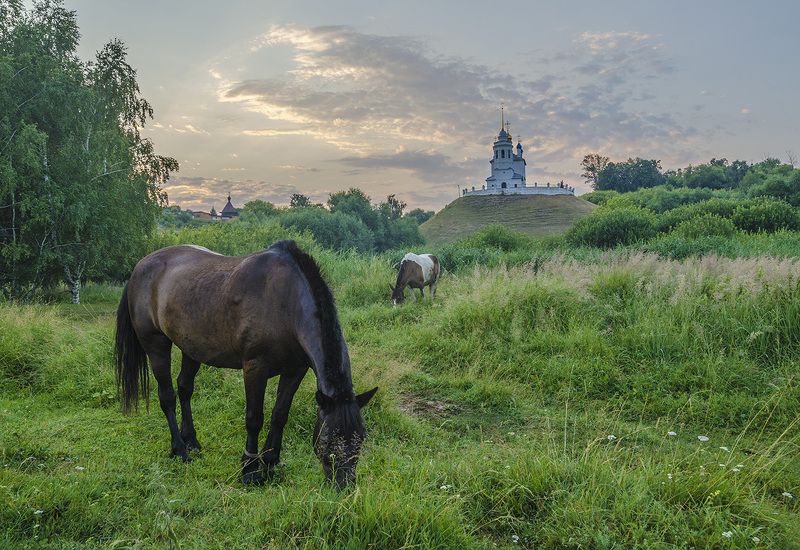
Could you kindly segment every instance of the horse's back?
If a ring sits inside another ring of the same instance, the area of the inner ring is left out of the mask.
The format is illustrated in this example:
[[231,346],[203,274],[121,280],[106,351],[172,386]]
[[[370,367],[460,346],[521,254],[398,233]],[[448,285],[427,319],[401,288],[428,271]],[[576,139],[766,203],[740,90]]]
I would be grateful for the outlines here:
[[410,261],[415,263],[421,267],[424,285],[435,281],[438,277],[439,269],[438,259],[434,255],[425,253],[425,254],[408,253],[404,256],[403,261]]
[[297,295],[297,269],[290,257],[278,250],[269,250],[242,257],[225,256],[193,245],[178,245],[156,251],[141,260],[132,274],[129,284],[131,315],[138,332],[165,336],[192,358],[207,364],[237,368],[249,348],[265,345],[260,341],[278,337],[274,332],[289,330],[285,324],[267,322],[266,317],[278,311],[286,312]]

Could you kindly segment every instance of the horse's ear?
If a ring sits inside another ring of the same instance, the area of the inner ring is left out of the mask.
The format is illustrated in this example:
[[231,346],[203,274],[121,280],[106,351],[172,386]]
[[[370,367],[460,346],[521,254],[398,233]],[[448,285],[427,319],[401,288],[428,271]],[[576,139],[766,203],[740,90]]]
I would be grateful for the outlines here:
[[378,390],[378,387],[376,387],[355,397],[358,404],[359,408],[362,408],[368,404],[368,403]]
[[333,399],[321,392],[322,391],[317,390],[316,395],[316,400],[320,408],[324,410],[328,410],[332,408],[333,404]]

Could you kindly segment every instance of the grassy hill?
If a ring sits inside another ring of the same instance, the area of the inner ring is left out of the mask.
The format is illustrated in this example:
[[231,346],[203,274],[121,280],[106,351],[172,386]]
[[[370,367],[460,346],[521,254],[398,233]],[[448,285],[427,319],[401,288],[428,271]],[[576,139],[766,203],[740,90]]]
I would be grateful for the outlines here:
[[450,242],[468,235],[486,226],[499,223],[513,230],[532,235],[547,235],[561,233],[567,230],[576,220],[592,211],[597,205],[573,196],[511,195],[497,196],[470,196],[462,197],[451,203],[421,226],[421,232],[429,244],[440,244]]

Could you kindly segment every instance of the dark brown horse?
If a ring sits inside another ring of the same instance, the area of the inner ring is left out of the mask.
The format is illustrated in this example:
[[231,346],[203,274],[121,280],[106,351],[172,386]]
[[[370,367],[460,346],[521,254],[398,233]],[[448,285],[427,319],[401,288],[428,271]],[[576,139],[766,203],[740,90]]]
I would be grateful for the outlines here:
[[[172,454],[189,462],[188,451],[200,449],[193,422],[190,402],[200,364],[243,370],[246,399],[246,444],[242,459],[243,483],[261,484],[279,462],[283,432],[293,397],[310,366],[316,374],[318,414],[314,437],[315,451],[322,463],[327,478],[341,487],[354,481],[356,463],[366,433],[360,410],[378,389],[356,396],[353,391],[349,354],[340,327],[332,295],[315,262],[291,241],[280,241],[263,252],[244,257],[227,257],[193,245],[174,246],[151,253],[137,264],[123,293],[117,314],[116,355],[117,380],[125,413],[138,406],[140,394],[149,399],[148,359],[158,386],[158,397],[170,429]],[[264,419],[264,397],[268,378],[280,375],[280,380],[266,442],[259,453],[258,440]],[[177,381],[181,412],[180,429],[176,417],[176,397],[170,374],[170,354],[173,343],[182,351],[182,365]]]
[[404,290],[407,286],[411,288],[412,298],[416,299],[413,289],[419,289],[422,297],[424,298],[424,287],[428,285],[431,302],[435,295],[437,285],[440,272],[439,262],[436,256],[429,254],[421,254],[407,253],[401,262],[395,285],[392,289],[392,301],[394,305],[400,305],[404,300]]

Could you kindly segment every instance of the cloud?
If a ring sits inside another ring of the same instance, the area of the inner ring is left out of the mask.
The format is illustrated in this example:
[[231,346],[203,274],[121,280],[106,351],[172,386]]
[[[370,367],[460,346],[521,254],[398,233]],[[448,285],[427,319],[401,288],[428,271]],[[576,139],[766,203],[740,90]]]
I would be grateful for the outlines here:
[[343,157],[337,160],[342,164],[363,170],[396,169],[408,171],[414,174],[421,180],[429,182],[451,181],[455,178],[462,179],[474,173],[474,162],[469,161],[461,162],[455,162],[444,154],[434,151],[417,150],[413,151],[401,148],[393,153]]
[[[281,205],[288,204],[292,194],[304,192],[290,184],[276,184],[261,180],[238,180],[198,177],[172,177],[163,187],[168,194],[170,204],[179,205],[185,209],[209,211],[213,205],[218,211],[225,205],[229,192],[235,206],[240,207],[252,200],[259,199]],[[327,199],[327,194],[311,197],[316,200],[322,200]]]
[[[348,26],[313,27],[275,26],[253,41],[235,65],[245,67],[242,72],[226,71],[228,65],[211,68],[219,101],[262,115],[263,126],[242,130],[243,135],[254,138],[308,137],[327,143],[345,153],[337,162],[351,170],[391,168],[407,171],[423,182],[433,177],[445,183],[461,182],[468,173],[475,183],[486,177],[490,144],[495,136],[495,112],[501,101],[505,102],[513,133],[521,129],[529,165],[543,164],[548,173],[567,174],[586,152],[597,151],[622,156],[635,149],[639,155],[658,154],[662,158],[685,153],[698,131],[677,121],[676,114],[654,106],[653,81],[675,70],[656,37],[638,32],[584,32],[577,36],[567,51],[554,52],[534,65],[541,73],[509,74],[466,59],[439,55],[421,41],[410,37],[369,35]],[[278,75],[258,75],[276,57],[288,51],[290,70]],[[464,157],[481,161],[464,162]]]

